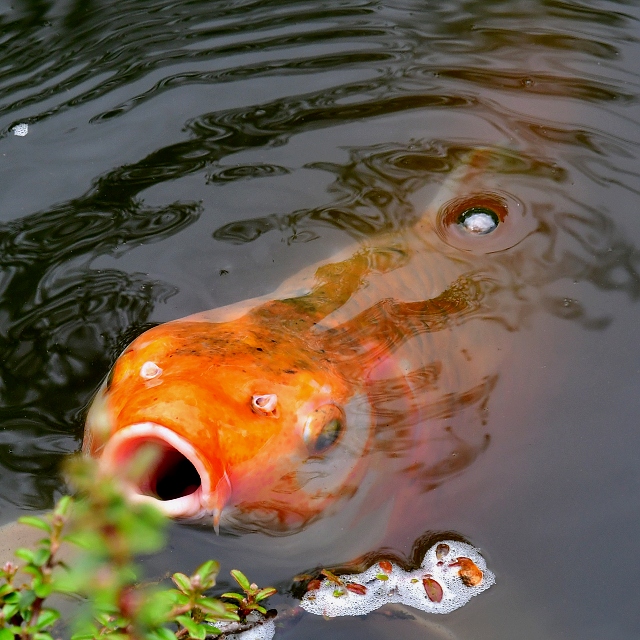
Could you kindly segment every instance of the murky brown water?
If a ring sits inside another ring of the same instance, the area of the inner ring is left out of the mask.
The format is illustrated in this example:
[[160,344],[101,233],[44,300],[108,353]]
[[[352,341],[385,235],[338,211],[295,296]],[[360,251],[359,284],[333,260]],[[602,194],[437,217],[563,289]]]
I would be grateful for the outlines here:
[[[640,476],[637,463],[640,368],[636,332],[639,251],[638,100],[639,11],[635,4],[607,2],[220,2],[16,2],[0,4],[0,284],[0,412],[0,519],[7,522],[23,511],[48,507],[61,489],[56,467],[64,454],[78,449],[84,407],[124,341],[147,325],[270,292],[286,277],[375,230],[399,228],[416,218],[463,151],[484,145],[498,150],[491,168],[494,184],[524,205],[532,232],[517,248],[500,254],[508,288],[495,311],[510,345],[484,417],[491,444],[458,473],[440,475],[426,491],[401,491],[392,522],[388,501],[364,511],[354,503],[292,537],[214,535],[209,531],[176,526],[170,551],[153,561],[153,571],[184,570],[208,556],[248,571],[253,579],[286,587],[292,575],[321,563],[339,564],[384,545],[407,555],[415,538],[427,530],[456,531],[481,548],[497,578],[497,585],[457,612],[434,620],[442,629],[384,617],[330,621],[308,617],[287,633],[293,638],[601,639],[638,638],[640,623],[633,578],[638,568]],[[17,123],[30,124],[25,137],[12,134]]]

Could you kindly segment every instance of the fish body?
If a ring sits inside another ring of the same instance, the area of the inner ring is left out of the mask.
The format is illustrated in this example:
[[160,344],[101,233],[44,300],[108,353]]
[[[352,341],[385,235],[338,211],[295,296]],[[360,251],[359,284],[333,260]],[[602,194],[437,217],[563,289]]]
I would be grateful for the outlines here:
[[[432,418],[461,416],[468,407],[481,411],[495,382],[500,356],[495,330],[498,324],[485,321],[505,263],[495,259],[505,242],[513,243],[508,200],[499,190],[488,190],[484,151],[472,155],[447,181],[416,224],[404,230],[380,234],[288,280],[272,295],[205,312],[155,327],[138,337],[123,352],[97,394],[87,417],[83,451],[100,459],[103,469],[124,475],[132,499],[154,503],[173,518],[208,519],[244,528],[286,533],[296,531],[358,492],[372,464],[382,468],[398,457],[408,473],[446,475],[451,461],[435,460],[428,439],[421,436]],[[492,233],[468,233],[461,224],[462,217],[473,211],[491,215],[498,226]],[[149,446],[156,452],[132,477],[124,469]]]

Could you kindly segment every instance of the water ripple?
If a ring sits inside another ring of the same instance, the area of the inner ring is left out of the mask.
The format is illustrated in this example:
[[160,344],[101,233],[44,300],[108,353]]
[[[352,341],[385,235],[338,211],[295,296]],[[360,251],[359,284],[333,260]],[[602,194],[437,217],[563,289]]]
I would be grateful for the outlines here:
[[[83,407],[122,342],[148,324],[155,306],[176,291],[176,287],[130,269],[90,269],[97,256],[125,256],[152,242],[162,243],[206,220],[194,233],[215,259],[224,241],[247,256],[267,245],[249,244],[271,232],[290,245],[320,239],[329,226],[357,237],[405,226],[420,215],[431,193],[474,147],[490,148],[488,173],[522,195],[535,233],[527,237],[527,255],[519,248],[499,258],[499,290],[485,314],[513,330],[535,309],[595,331],[611,322],[613,312],[558,293],[558,282],[577,280],[636,301],[640,296],[640,253],[621,223],[611,193],[638,195],[638,134],[637,7],[623,3],[564,2],[494,3],[460,0],[445,3],[291,0],[207,1],[126,0],[97,3],[18,2],[0,12],[0,133],[4,171],[33,190],[32,177],[9,174],[17,148],[10,129],[18,122],[37,124],[23,141],[45,189],[47,172],[57,160],[45,146],[54,140],[61,157],[91,136],[113,154],[75,190],[34,211],[8,211],[0,230],[0,399],[4,428],[0,442],[0,485],[16,485],[16,502],[45,505],[57,485],[55,462],[76,443]],[[487,445],[481,438],[465,445],[453,431],[439,436],[469,462]],[[120,126],[143,150],[112,152],[106,138]],[[393,305],[370,311],[393,338],[395,315]],[[425,465],[414,472],[432,485],[453,470]],[[261,205],[283,185],[287,195],[304,193],[291,204]],[[325,182],[326,192],[305,194],[305,175]],[[402,415],[386,407],[395,438],[402,429]],[[478,411],[487,389],[469,399],[469,411]],[[214,206],[241,211],[218,218]],[[215,298],[210,281],[196,285]],[[155,126],[138,133],[142,120]],[[308,150],[321,139],[327,148]]]

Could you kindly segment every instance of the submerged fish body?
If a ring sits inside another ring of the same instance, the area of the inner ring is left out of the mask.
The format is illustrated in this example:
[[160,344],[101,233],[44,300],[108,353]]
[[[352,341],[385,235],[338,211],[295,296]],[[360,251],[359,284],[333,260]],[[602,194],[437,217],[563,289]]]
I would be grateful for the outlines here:
[[[499,190],[487,191],[482,151],[476,153],[449,178],[417,224],[404,230],[380,235],[287,281],[272,295],[163,324],[142,334],[122,353],[96,397],[88,414],[83,448],[108,471],[123,474],[132,499],[154,503],[171,517],[221,520],[239,528],[292,533],[359,491],[370,464],[386,465],[393,457],[424,482],[437,481],[471,462],[483,444],[470,448],[454,465],[445,454],[439,462],[421,433],[434,417],[453,417],[467,408],[482,409],[496,380],[500,354],[495,331],[500,323],[486,322],[504,265],[494,258],[510,230],[509,201]],[[493,233],[466,231],[460,221],[469,213],[490,214],[498,227]],[[134,472],[124,471],[151,446],[155,453]]]

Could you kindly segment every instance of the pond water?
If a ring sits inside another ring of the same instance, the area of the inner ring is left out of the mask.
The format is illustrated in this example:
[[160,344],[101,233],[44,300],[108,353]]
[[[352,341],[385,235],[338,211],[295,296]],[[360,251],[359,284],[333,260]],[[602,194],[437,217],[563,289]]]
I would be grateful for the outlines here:
[[281,637],[312,638],[626,639],[640,636],[640,618],[634,578],[639,569],[640,433],[640,343],[635,338],[640,279],[638,58],[640,54],[640,9],[635,3],[547,0],[497,2],[327,1],[12,0],[0,3],[0,398],[0,521],[6,523],[24,512],[48,508],[62,491],[58,467],[65,455],[79,448],[86,405],[124,343],[150,325],[273,291],[287,276],[380,229],[397,229],[416,219],[461,153],[479,147],[501,150],[490,164],[495,183],[522,203],[535,231],[514,259],[502,253],[514,284],[496,317],[504,324],[509,350],[487,405],[482,428],[490,443],[468,466],[398,498],[392,521],[388,502],[372,500],[369,510],[348,506],[293,536],[240,535],[175,525],[168,550],[149,562],[149,572],[186,571],[210,556],[286,591],[293,575],[321,564],[335,566],[382,547],[404,556],[423,532],[455,531],[480,548],[498,584],[453,614],[413,620],[382,616],[328,621],[308,616]]

